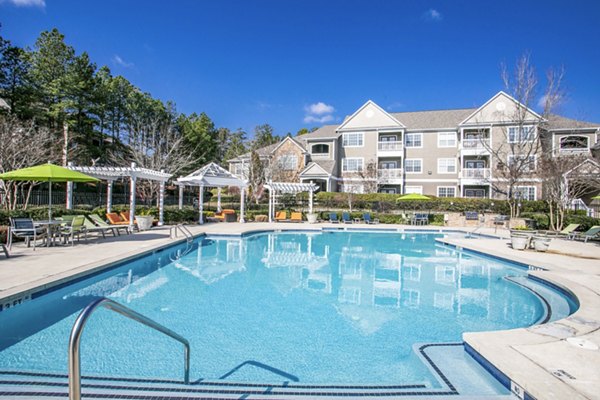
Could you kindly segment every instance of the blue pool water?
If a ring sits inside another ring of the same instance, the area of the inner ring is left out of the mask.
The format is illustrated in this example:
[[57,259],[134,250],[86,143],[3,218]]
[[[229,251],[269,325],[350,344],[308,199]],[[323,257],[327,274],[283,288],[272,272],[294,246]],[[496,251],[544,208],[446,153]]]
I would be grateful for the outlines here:
[[[414,234],[347,232],[303,233],[258,233],[243,237],[211,237],[199,239],[188,249],[185,244],[149,255],[90,278],[59,288],[18,306],[0,312],[0,369],[66,373],[68,336],[74,321],[82,308],[98,297],[106,296],[152,318],[188,339],[192,349],[191,379],[272,382],[300,382],[310,384],[379,384],[422,383],[431,388],[440,384],[412,349],[415,343],[461,342],[462,332],[510,329],[534,324],[548,318],[547,303],[553,304],[552,320],[561,318],[573,311],[573,305],[561,295],[548,288],[540,288],[546,301],[522,285],[527,270],[497,260],[459,251],[434,242],[442,234]],[[82,340],[82,372],[86,375],[153,377],[182,379],[182,348],[178,342],[102,308],[89,321]]]

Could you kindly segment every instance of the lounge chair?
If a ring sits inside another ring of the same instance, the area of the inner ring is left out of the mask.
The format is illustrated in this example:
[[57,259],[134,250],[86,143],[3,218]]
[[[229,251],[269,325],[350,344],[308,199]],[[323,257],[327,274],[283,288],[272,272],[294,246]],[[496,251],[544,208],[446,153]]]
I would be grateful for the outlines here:
[[354,223],[353,222],[351,218],[350,219],[350,214],[347,212],[343,212],[342,215],[342,219],[343,223],[348,224]]
[[293,222],[302,222],[302,213],[300,212],[292,212],[291,215],[290,221]]
[[332,223],[339,223],[339,221],[337,213],[333,213],[333,212],[329,214],[329,222]]
[[412,224],[415,225],[427,225],[429,222],[428,214],[424,213],[416,213],[412,219]]
[[479,213],[475,211],[465,211],[465,220],[468,221],[478,221],[479,219]]
[[578,232],[575,232],[570,235],[569,236],[570,239],[575,240],[582,240],[585,242],[589,241],[588,240],[596,238],[600,232],[600,226],[593,226],[587,231],[582,233]]
[[363,215],[363,219],[366,224],[379,224],[379,220],[377,218],[373,219],[371,217],[370,213],[364,213]]
[[10,226],[8,234],[8,248],[10,249],[12,245],[13,237],[21,238],[24,239],[28,248],[33,242],[33,250],[35,251],[37,239],[47,239],[47,230],[43,227],[36,227],[32,219],[30,218],[9,218],[10,222]]
[[275,215],[275,221],[279,221],[279,222],[287,220],[287,212],[285,211],[277,211]]
[[115,231],[119,236],[120,234],[120,230],[124,229],[126,233],[129,233],[129,229],[128,225],[119,224],[115,225],[110,225],[105,222],[99,215],[95,214],[91,214],[87,217],[98,227],[108,229],[112,229],[114,234]]
[[223,209],[222,211],[218,212],[215,213],[214,218],[219,222],[233,222],[229,220],[228,219],[227,215],[230,214],[236,215],[236,214],[235,210],[231,209]]
[[75,237],[76,235],[79,242],[80,238],[80,235],[83,234],[86,241],[87,241],[87,231],[84,224],[85,220],[85,216],[81,215],[78,215],[73,217],[72,221],[68,225],[61,227],[60,234],[64,239],[66,244],[69,238],[72,246],[73,246]]
[[575,230],[581,225],[579,224],[569,224],[569,225],[560,231],[544,231],[544,234],[548,236],[565,236],[569,237],[572,234],[574,234]]
[[108,225],[105,227],[98,226],[91,220],[85,217],[84,222],[84,226],[87,232],[90,233],[97,232],[101,234],[104,239],[106,236],[106,232],[109,232],[113,234],[113,236],[117,236],[117,229]]
[[106,216],[108,220],[111,225],[121,225],[121,226],[125,225],[129,225],[129,221],[126,220],[122,218],[123,217],[116,213],[106,213]]

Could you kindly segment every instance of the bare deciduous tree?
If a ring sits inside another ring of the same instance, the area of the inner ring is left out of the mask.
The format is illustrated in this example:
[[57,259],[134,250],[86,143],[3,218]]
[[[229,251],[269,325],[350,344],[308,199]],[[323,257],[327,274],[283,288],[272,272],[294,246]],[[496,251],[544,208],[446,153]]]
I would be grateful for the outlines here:
[[[54,138],[47,128],[38,129],[32,121],[21,122],[13,115],[0,115],[0,173],[4,173],[12,170],[29,167],[42,163],[55,161],[51,150],[54,144]],[[2,203],[5,209],[14,210],[17,206],[17,197],[20,193],[24,198],[23,209],[27,208],[31,192],[37,182],[4,181],[4,187],[2,191]]]
[[[506,66],[502,66],[502,78],[507,92],[511,94],[516,101],[513,107],[508,107],[504,110],[498,110],[495,116],[500,122],[500,129],[503,135],[502,140],[496,140],[492,143],[482,137],[483,145],[491,155],[491,160],[494,167],[494,179],[487,179],[495,193],[499,193],[505,196],[509,204],[512,218],[518,215],[517,205],[521,196],[518,186],[532,179],[539,169],[535,159],[543,154],[548,144],[547,129],[548,117],[564,98],[562,87],[562,82],[564,75],[564,70],[549,70],[546,76],[547,80],[544,93],[539,101],[537,92],[538,82],[534,68],[530,63],[529,56],[525,55],[518,60],[512,75],[508,70]],[[530,111],[535,103],[542,106],[543,111],[540,115]]]

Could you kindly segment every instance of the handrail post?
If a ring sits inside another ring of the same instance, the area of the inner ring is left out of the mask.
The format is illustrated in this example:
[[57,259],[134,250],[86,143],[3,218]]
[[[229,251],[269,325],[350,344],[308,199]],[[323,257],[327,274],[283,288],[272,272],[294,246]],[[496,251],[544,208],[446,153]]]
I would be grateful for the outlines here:
[[178,341],[184,345],[184,383],[189,385],[190,355],[190,346],[188,341],[183,337],[160,324],[129,308],[108,298],[103,297],[94,301],[84,308],[77,318],[72,328],[69,341],[68,364],[69,376],[68,374],[69,394],[69,400],[81,400],[81,380],[80,357],[80,346],[81,338],[86,322],[97,308],[103,307],[120,314],[133,320],[156,330]]

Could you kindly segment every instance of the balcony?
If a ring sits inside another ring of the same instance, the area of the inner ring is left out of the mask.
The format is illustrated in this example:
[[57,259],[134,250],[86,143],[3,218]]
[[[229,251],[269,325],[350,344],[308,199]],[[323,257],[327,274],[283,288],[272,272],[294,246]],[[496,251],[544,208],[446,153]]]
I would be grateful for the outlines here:
[[490,168],[463,168],[461,172],[461,178],[464,179],[468,179],[479,180],[486,179],[490,178],[491,174],[491,172]]
[[563,148],[555,149],[555,154],[560,156],[571,155],[585,155],[590,153],[590,149],[586,147],[587,148]]
[[400,141],[384,141],[382,142],[378,142],[378,154],[381,155],[386,155],[384,154],[391,155],[398,155],[398,153],[402,152],[403,148],[403,143]]
[[491,142],[489,138],[469,138],[462,140],[462,148],[463,152],[472,152],[479,153],[487,151],[491,147]]
[[391,168],[387,169],[378,169],[377,172],[378,179],[378,183],[383,184],[398,184],[402,183],[403,169],[399,168]]

